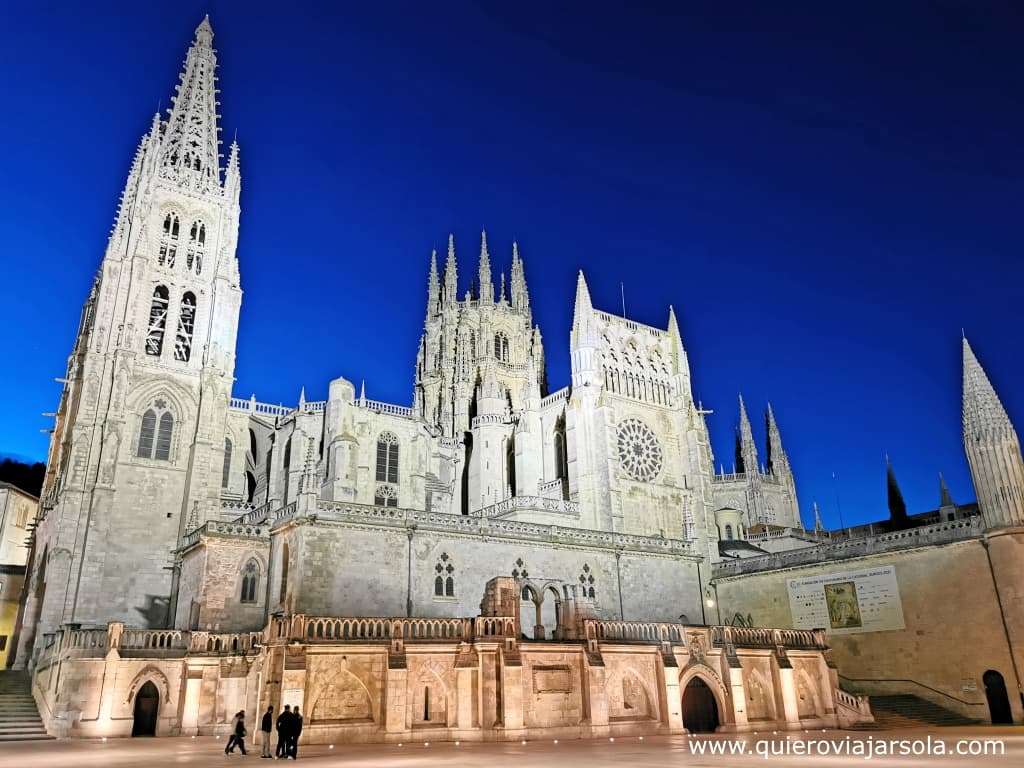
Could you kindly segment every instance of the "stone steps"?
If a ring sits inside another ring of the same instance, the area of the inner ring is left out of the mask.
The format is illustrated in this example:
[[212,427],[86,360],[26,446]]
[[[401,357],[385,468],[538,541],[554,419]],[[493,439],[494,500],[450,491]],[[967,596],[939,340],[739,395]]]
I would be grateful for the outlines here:
[[31,681],[26,673],[11,671],[2,671],[0,675],[0,742],[38,740],[54,738],[47,734],[31,691]]
[[870,729],[903,729],[929,727],[944,727],[974,725],[981,721],[969,718],[917,696],[909,694],[892,695],[869,696],[871,709],[875,719],[874,728],[861,728],[861,730]]

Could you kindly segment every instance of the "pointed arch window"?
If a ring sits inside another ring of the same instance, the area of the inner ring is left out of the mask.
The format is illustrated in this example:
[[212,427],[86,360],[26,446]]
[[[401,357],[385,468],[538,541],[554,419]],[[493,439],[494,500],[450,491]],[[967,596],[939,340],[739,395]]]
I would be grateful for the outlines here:
[[284,602],[287,594],[290,560],[290,550],[289,546],[286,542],[282,548],[281,582],[280,584],[279,601]]
[[398,496],[395,486],[389,484],[381,483],[376,486],[374,502],[376,506],[393,507],[398,507]]
[[177,333],[175,343],[175,360],[181,362],[189,362],[191,354],[196,310],[196,298],[192,292],[186,292],[182,297],[181,301]]
[[726,540],[733,540],[733,529],[731,524],[726,524],[724,528],[724,536]]
[[224,454],[222,472],[222,477],[221,488],[227,488],[229,484],[231,461],[232,460],[233,446],[232,441],[226,437],[224,441]]
[[189,234],[189,240],[186,255],[186,268],[190,271],[194,271],[196,275],[201,274],[205,252],[206,240],[206,231],[205,224],[200,220],[196,220],[192,222]]
[[248,503],[254,503],[257,482],[254,473],[250,471],[246,471],[246,499]]
[[142,415],[136,452],[136,457],[164,461],[169,461],[174,423],[174,418],[164,399],[157,399]]
[[180,226],[180,219],[177,213],[171,211],[165,215],[162,227],[158,257],[158,265],[173,268],[175,263],[179,238]]
[[147,355],[159,357],[162,353],[169,300],[169,293],[166,286],[160,285],[154,289],[148,323],[148,328],[145,345],[145,350]]
[[397,436],[390,432],[382,432],[378,438],[376,453],[376,481],[395,484],[399,483],[399,441]]
[[242,576],[240,602],[245,603],[253,603],[258,602],[256,598],[260,575],[260,568],[258,562],[253,558],[248,561],[244,569]]
[[290,481],[291,447],[291,438],[289,438],[285,445],[283,460],[283,477],[284,481],[283,490],[283,503],[288,504],[288,497]]
[[454,566],[449,555],[446,552],[441,554],[440,558],[435,566],[434,595],[436,598],[447,597],[455,597]]
[[508,363],[510,359],[509,354],[509,342],[508,337],[504,332],[500,331],[495,334],[494,345],[494,355],[500,362]]

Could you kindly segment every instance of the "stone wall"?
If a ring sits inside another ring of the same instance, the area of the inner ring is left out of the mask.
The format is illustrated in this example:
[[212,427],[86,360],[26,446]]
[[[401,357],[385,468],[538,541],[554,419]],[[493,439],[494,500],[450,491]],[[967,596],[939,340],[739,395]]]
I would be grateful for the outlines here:
[[[738,614],[751,616],[756,626],[793,627],[787,584],[792,579],[892,565],[895,569],[906,629],[845,634],[830,633],[829,641],[845,687],[868,693],[912,693],[976,719],[989,719],[982,678],[987,670],[997,670],[1005,680],[1015,722],[1024,717],[997,596],[983,537],[958,541],[885,551],[887,542],[851,543],[848,548],[855,556],[837,560],[831,551],[815,554],[814,549],[784,554],[789,567],[777,567],[779,556],[750,559],[732,564],[728,571],[717,570],[714,581],[722,621]],[[1008,617],[1020,617],[1019,605],[1007,603],[1010,593],[1003,595]],[[1013,582],[1013,578],[1000,579],[1000,584]],[[906,540],[915,541],[911,530]]]
[[[49,732],[62,737],[128,736],[132,732],[136,699],[142,687],[151,682],[159,695],[157,735],[226,734],[234,712],[244,709],[251,724],[267,706],[298,705],[305,716],[304,743],[429,740],[498,740],[682,733],[686,726],[688,696],[700,695],[690,683],[697,677],[710,691],[722,731],[830,727],[870,718],[860,702],[835,696],[835,671],[827,664],[827,650],[814,633],[763,634],[726,627],[689,627],[677,624],[605,622],[582,618],[563,630],[577,639],[554,642],[518,642],[513,623],[485,615],[476,619],[429,623],[419,618],[369,625],[356,619],[273,618],[263,632],[247,634],[135,630],[114,623],[103,629],[65,629],[47,638],[33,677],[33,690]],[[515,580],[504,579],[514,592]]]

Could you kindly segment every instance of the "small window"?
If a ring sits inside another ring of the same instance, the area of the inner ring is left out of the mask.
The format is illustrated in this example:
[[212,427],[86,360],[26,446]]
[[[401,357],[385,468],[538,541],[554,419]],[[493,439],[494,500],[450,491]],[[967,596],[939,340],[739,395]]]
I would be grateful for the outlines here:
[[389,507],[398,507],[398,495],[395,486],[388,484],[378,484],[375,493],[375,498],[374,502],[376,506]]
[[725,524],[725,540],[733,540],[733,530],[731,524]]
[[173,268],[175,263],[180,227],[180,220],[177,214],[172,212],[165,215],[162,227],[158,257],[158,265]]
[[174,417],[168,408],[165,400],[157,399],[142,415],[136,452],[136,457],[165,461],[169,460],[172,442],[174,423]]
[[240,599],[242,603],[255,603],[259,579],[260,570],[259,565],[255,559],[250,559],[246,565],[243,573]]
[[175,343],[175,360],[181,362],[188,362],[190,358],[193,340],[193,335],[196,312],[196,299],[194,293],[186,292],[183,296],[181,301],[177,333]]
[[434,593],[436,597],[455,597],[455,584],[454,577],[455,569],[452,561],[449,555],[445,551],[440,557],[435,566]]
[[164,286],[157,286],[154,290],[149,317],[147,334],[145,344],[145,351],[147,355],[159,357],[162,353],[168,307],[168,289]]
[[399,480],[399,442],[397,436],[390,432],[382,432],[377,441],[376,464],[376,481],[397,484]]
[[224,455],[222,471],[222,477],[221,488],[228,488],[229,484],[230,472],[233,448],[232,442],[229,437],[224,439]]

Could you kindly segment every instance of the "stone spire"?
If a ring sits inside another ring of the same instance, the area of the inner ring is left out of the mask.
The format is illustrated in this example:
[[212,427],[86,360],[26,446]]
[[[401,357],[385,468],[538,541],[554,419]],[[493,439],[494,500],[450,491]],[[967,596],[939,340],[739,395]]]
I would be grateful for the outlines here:
[[481,232],[481,241],[478,272],[479,284],[479,297],[481,304],[491,304],[494,300],[494,287],[492,281],[490,259],[487,244],[486,229]]
[[455,251],[454,236],[450,233],[448,241],[448,246],[447,259],[444,272],[444,304],[449,305],[455,304],[458,300],[458,271]]
[[814,526],[814,532],[819,533],[824,532],[825,528],[822,522],[818,505],[816,501],[813,502]]
[[747,415],[743,398],[741,393],[739,399],[739,421],[736,433],[736,458],[737,472],[743,472],[752,475],[757,475],[759,467],[757,449],[753,436],[751,424]]
[[125,185],[120,198],[114,225],[111,235],[111,241],[120,240],[126,233],[136,199],[140,181],[142,161],[150,134],[146,133],[142,138],[134,156]]
[[579,270],[578,276],[574,307],[573,322],[573,330],[582,329],[585,325],[589,325],[591,315],[593,308],[588,286],[583,271]]
[[437,265],[437,253],[435,248],[431,253],[430,266],[428,280],[428,291],[427,314],[428,318],[438,314],[440,310],[440,284]]
[[504,303],[506,300],[506,279],[505,274],[503,271],[500,276],[500,286],[499,303]]
[[965,337],[962,343],[963,365],[963,440],[979,506],[988,528],[1024,525],[1024,465],[1017,433],[991,383]]
[[675,365],[675,373],[682,375],[685,378],[684,385],[688,390],[689,386],[690,371],[687,354],[682,339],[676,315],[674,311],[674,307],[670,304],[667,328],[668,333],[672,343],[672,347]]
[[511,304],[514,309],[528,313],[530,312],[530,300],[525,276],[524,263],[519,253],[518,244],[514,240],[513,245],[511,276]]
[[887,455],[886,464],[887,501],[890,518],[889,522],[890,530],[898,530],[910,527],[905,502],[895,474],[893,466]]
[[220,183],[218,120],[215,82],[216,56],[212,47],[213,31],[207,15],[196,29],[194,41],[189,49],[172,104],[163,139],[164,143],[160,175],[185,189],[209,194],[219,189]]
[[236,205],[239,203],[241,185],[239,159],[239,145],[235,139],[230,146],[228,162],[226,168],[224,185],[225,197]]
[[940,509],[950,508],[951,507],[955,509],[957,505],[955,504],[947,485],[941,472],[940,471],[939,476],[940,504]]
[[767,467],[769,472],[780,476],[789,469],[788,457],[783,447],[781,435],[772,407],[769,401],[765,414],[767,438]]

